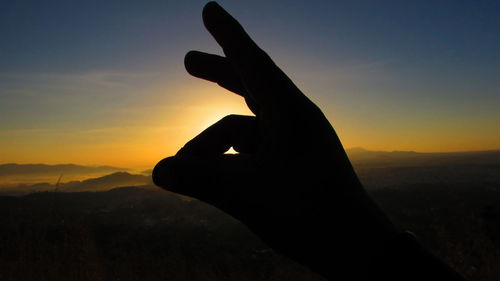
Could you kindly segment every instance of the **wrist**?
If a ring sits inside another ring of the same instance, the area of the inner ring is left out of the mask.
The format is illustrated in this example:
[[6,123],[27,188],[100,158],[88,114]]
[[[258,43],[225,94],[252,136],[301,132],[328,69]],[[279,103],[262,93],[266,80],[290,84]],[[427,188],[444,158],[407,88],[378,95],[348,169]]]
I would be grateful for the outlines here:
[[[323,229],[318,231],[325,234],[320,237],[316,237],[316,242],[313,244],[309,253],[311,260],[304,263],[309,262],[312,269],[329,279],[342,280],[361,280],[365,277],[373,277],[369,270],[384,254],[388,245],[398,236],[399,231],[385,214],[364,191],[361,196],[351,203],[345,211],[345,215],[331,222],[333,227],[326,225],[330,230]],[[337,225],[342,227],[335,227]]]
[[356,200],[349,200],[352,204],[345,204],[341,210],[336,205],[326,202],[318,202],[315,208],[300,212],[301,217],[291,217],[273,220],[272,227],[266,228],[274,230],[264,234],[257,233],[270,246],[279,252],[306,266],[327,278],[337,279],[342,276],[345,280],[354,280],[351,278],[364,272],[384,251],[384,246],[399,234],[396,228],[374,202],[363,191],[362,195],[356,195]]
[[409,231],[405,231],[400,233],[390,241],[386,245],[384,252],[373,262],[369,268],[369,272],[374,276],[383,280],[406,280],[410,281],[431,280],[462,281],[466,281],[465,277],[461,275],[439,259],[419,243],[417,237]]

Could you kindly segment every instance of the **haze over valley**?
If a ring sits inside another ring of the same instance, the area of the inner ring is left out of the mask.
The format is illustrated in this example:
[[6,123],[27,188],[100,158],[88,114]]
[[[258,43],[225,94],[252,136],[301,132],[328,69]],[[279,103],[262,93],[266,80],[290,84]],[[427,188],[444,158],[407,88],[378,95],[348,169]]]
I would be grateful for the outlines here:
[[[388,188],[402,188],[407,185],[432,184],[442,187],[459,188],[470,188],[477,185],[486,185],[496,188],[500,187],[500,150],[447,153],[421,153],[410,151],[371,151],[360,148],[347,149],[350,159],[361,180],[367,189]],[[73,164],[50,165],[40,164],[0,164],[0,192],[4,194],[24,194],[45,191],[75,192],[82,191],[105,191],[113,188],[125,186],[152,186],[150,174],[152,170],[136,171],[131,169],[108,166],[85,166]]]

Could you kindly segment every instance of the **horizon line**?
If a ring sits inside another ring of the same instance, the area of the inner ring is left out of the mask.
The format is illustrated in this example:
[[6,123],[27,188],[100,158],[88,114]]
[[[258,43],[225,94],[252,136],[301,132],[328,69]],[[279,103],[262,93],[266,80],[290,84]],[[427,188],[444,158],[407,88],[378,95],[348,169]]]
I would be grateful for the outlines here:
[[[362,147],[350,147],[345,149],[346,153],[349,154],[349,151],[356,150],[367,152],[397,153],[404,152],[408,153],[427,154],[446,154],[469,153],[475,153],[500,152],[500,148],[496,149],[476,150],[457,151],[445,152],[425,152],[410,150],[372,150],[366,149]],[[28,162],[6,162],[4,163],[0,162],[0,165],[44,165],[48,166],[69,165],[73,165],[92,168],[103,168],[107,167],[116,169],[131,170],[145,169],[143,168],[147,165],[137,165],[136,168],[126,167],[128,168],[105,164],[79,164],[75,162],[69,163],[54,163]],[[149,167],[153,168],[155,164],[153,164]]]

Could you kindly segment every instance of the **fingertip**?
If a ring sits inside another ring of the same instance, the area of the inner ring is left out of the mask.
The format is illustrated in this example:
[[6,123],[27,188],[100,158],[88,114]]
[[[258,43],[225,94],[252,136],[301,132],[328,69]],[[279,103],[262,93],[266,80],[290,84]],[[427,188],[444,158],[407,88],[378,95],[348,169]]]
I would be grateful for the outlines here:
[[204,7],[204,11],[206,9],[217,8],[221,8],[221,6],[216,2],[218,1],[210,1],[206,3]]
[[199,52],[200,51],[190,50],[191,51],[187,52],[184,58],[184,64],[187,65],[192,58],[196,56]]
[[197,57],[199,57],[199,56],[201,52],[192,50],[185,55],[184,60],[184,65],[186,70],[190,75],[197,76],[196,73],[197,75],[196,67],[194,67],[193,62],[195,62]]
[[209,1],[204,7],[202,13],[202,17],[204,21],[204,22],[212,16],[219,12],[224,11],[222,7],[215,1]]
[[235,28],[231,26],[233,26],[237,21],[222,7],[217,3],[215,2],[210,2],[205,5],[202,13],[202,17],[204,25],[209,32],[213,35],[216,40],[221,44],[221,38],[223,41],[224,34],[228,29]]
[[177,183],[176,176],[176,161],[175,157],[169,157],[164,159],[157,163],[153,170],[152,175],[152,179],[154,184],[160,187],[165,189],[170,190],[174,189]]

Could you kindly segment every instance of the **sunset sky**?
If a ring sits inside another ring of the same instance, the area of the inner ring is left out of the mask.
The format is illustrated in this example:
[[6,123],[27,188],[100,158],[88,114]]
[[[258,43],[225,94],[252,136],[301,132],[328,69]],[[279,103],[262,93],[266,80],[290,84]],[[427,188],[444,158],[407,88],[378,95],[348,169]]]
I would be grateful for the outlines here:
[[[213,122],[230,113],[250,114],[242,98],[212,84],[189,76],[184,69],[183,58],[186,52],[193,49],[221,54],[221,50],[203,27],[201,12],[206,1],[147,1],[12,1],[3,1],[0,10],[0,163],[71,163],[143,168],[150,167],[162,158],[175,153],[183,144]],[[345,147],[361,147],[372,150],[410,150],[426,152],[500,149],[500,1],[368,1],[292,1],[218,1],[241,22],[251,36],[323,111],[334,126]]]

